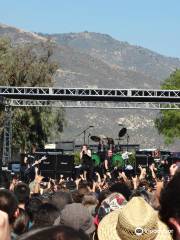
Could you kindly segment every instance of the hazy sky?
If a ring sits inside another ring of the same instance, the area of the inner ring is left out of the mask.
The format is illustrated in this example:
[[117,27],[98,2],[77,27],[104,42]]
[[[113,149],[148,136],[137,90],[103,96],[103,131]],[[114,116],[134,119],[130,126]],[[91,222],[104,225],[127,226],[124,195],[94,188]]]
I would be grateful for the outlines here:
[[106,33],[119,40],[128,42],[132,44],[139,45],[169,56],[180,57],[180,0],[0,0],[0,22],[30,31],[48,33],[59,33],[89,31]]

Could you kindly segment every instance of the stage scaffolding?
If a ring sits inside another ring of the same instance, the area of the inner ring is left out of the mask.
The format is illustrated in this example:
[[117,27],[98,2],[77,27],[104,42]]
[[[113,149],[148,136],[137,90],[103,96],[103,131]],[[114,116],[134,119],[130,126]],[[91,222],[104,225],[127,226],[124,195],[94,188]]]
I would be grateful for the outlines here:
[[20,87],[0,86],[0,98],[2,99],[5,106],[4,137],[3,142],[3,155],[2,159],[4,165],[11,161],[11,151],[12,129],[11,123],[12,113],[12,109],[15,107],[29,107],[33,106],[44,107],[81,108],[91,108],[114,109],[128,109],[167,110],[180,109],[180,90],[165,90],[143,89],[105,89],[97,88],[99,89],[89,88],[67,88],[45,87]]
[[65,100],[61,101],[55,100],[40,100],[20,99],[7,99],[5,103],[13,107],[27,107],[32,106],[41,107],[68,108],[88,108],[109,109],[135,109],[156,110],[163,110],[180,109],[180,103],[176,103],[170,102],[171,103],[165,102],[160,102],[162,103],[156,102],[117,102],[107,101],[109,102],[103,101],[99,101],[101,102],[95,101],[70,101]]
[[7,87],[9,86],[4,87],[0,86],[0,96],[3,96],[7,98],[16,99],[32,99],[39,100],[37,99],[46,100],[59,100],[82,101],[107,101],[142,102],[173,102],[175,103],[180,102],[180,90],[164,90],[142,89],[103,89],[97,88],[99,89],[81,88],[54,88],[48,87],[50,88],[40,87]]

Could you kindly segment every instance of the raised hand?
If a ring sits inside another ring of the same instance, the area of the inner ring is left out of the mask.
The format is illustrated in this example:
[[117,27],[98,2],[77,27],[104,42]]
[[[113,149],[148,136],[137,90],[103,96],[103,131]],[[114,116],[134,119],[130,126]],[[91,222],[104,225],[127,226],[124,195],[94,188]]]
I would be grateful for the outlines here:
[[178,168],[179,167],[175,164],[172,164],[169,169],[171,177],[172,176],[174,176]]
[[132,177],[132,181],[133,183],[134,189],[137,189],[139,182],[138,176],[137,175],[134,177]]

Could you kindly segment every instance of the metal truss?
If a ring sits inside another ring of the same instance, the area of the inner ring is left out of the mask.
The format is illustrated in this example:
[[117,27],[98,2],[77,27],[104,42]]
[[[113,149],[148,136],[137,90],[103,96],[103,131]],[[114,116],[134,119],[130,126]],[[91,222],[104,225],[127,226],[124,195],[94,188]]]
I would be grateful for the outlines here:
[[4,139],[3,146],[3,164],[7,164],[11,159],[11,145],[12,137],[11,114],[11,107],[15,107],[17,106],[21,107],[26,106],[52,107],[75,108],[91,108],[114,109],[180,109],[180,90],[172,90],[130,89],[101,89],[79,88],[63,88],[41,87],[18,87],[0,86],[0,99],[5,105]]
[[109,102],[99,101],[101,102],[93,101],[90,102],[86,101],[67,101],[47,100],[37,100],[17,99],[6,99],[5,104],[9,105],[13,107],[28,107],[32,106],[45,107],[50,107],[61,108],[59,107],[68,108],[89,108],[110,109],[147,109],[152,110],[150,109],[158,110],[162,109],[160,110],[176,109],[180,110],[180,103],[171,103],[165,102],[161,103],[141,102]]
[[9,162],[11,161],[11,150],[12,134],[12,124],[11,119],[12,117],[11,106],[5,106],[5,113],[4,128],[3,145],[3,154],[2,159],[3,165],[5,165]]
[[65,88],[37,87],[4,87],[0,86],[0,96],[3,96],[7,98],[20,99],[26,99],[57,100],[61,100],[84,101],[108,101],[141,102],[180,102],[180,90],[163,90],[141,89],[101,89],[79,88]]

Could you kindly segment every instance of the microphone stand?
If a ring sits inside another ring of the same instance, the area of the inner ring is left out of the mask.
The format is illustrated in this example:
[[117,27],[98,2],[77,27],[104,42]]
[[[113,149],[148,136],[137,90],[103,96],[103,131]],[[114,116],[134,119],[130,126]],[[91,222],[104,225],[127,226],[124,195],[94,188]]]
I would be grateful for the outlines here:
[[89,126],[81,132],[78,136],[81,136],[83,133],[83,141],[85,145],[86,139],[86,131],[95,126]]
[[129,135],[127,133],[127,153],[129,149],[129,147],[128,149],[129,141]]
[[88,137],[88,147],[89,145],[89,139],[91,135],[89,132]]

